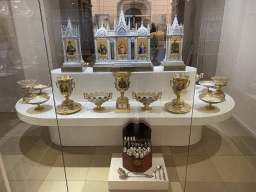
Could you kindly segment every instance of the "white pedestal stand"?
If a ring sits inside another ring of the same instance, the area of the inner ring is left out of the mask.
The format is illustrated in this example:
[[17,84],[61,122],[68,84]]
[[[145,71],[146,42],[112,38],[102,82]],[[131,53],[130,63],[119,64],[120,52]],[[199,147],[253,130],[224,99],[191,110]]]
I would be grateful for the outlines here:
[[[141,177],[128,177],[124,179],[119,178],[119,174],[117,173],[117,169],[120,167],[124,169],[127,173],[128,172],[122,165],[122,154],[120,153],[113,153],[112,156],[109,174],[108,181],[108,188],[110,191],[113,190],[130,190],[128,191],[137,190],[144,190],[148,191],[155,190],[165,190],[167,191],[169,187],[169,181],[164,161],[162,153],[153,153],[152,156],[152,167],[144,173],[154,175],[153,170],[157,168],[155,167],[158,165],[163,165],[165,174],[166,180],[163,180],[163,174],[162,170],[160,171],[162,179],[161,181],[159,178],[159,172],[156,173],[157,179],[155,179],[155,176],[151,178]],[[128,174],[132,176],[132,173]]]

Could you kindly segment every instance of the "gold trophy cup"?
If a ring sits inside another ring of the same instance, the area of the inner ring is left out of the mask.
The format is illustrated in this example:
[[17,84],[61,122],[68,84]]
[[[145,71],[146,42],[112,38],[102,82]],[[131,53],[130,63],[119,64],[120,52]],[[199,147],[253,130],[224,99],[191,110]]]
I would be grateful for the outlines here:
[[182,90],[186,89],[189,85],[190,84],[190,80],[188,80],[189,76],[181,73],[173,76],[173,80],[170,81],[170,84],[173,89],[174,93],[176,94],[177,98],[172,100],[172,101],[165,104],[165,108],[166,110],[171,112],[180,114],[189,112],[191,110],[191,106],[187,103],[186,103],[182,100],[180,98],[182,95]]
[[82,107],[81,104],[77,103],[72,100],[69,99],[69,98],[73,91],[73,88],[75,88],[75,82],[73,82],[73,77],[66,75],[62,75],[64,76],[57,77],[57,80],[56,85],[59,89],[61,93],[65,98],[66,96],[66,100],[61,103],[63,104],[58,105],[56,109],[57,109],[57,113],[60,114],[66,115],[67,114],[71,114],[81,110]]
[[129,78],[131,75],[131,73],[129,72],[114,72],[113,75],[115,78],[115,83],[114,81],[115,87],[121,94],[121,97],[118,97],[116,103],[116,107],[115,112],[130,112],[129,98],[128,100],[128,98],[124,96],[124,92],[128,89],[130,85]]

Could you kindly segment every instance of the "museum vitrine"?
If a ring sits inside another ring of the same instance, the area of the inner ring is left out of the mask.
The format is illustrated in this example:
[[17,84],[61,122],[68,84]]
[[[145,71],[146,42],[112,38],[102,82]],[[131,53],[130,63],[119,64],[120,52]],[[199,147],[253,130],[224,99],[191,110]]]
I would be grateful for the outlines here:
[[[213,154],[207,150],[208,145],[203,142],[212,130],[204,125],[215,124],[230,118],[235,105],[233,98],[226,91],[234,79],[226,73],[216,72],[219,47],[223,46],[220,42],[224,9],[224,1],[212,2],[201,1],[169,0],[164,1],[152,0],[65,0],[58,1],[42,0],[10,0],[0,2],[0,30],[1,48],[0,52],[1,106],[0,165],[2,173],[0,180],[1,184],[0,188],[6,191],[70,191],[155,190],[184,191],[191,188],[191,182],[198,182],[205,175],[199,173],[195,181],[191,176],[197,163],[211,164],[210,159],[217,151]],[[213,182],[206,176],[206,182]]]

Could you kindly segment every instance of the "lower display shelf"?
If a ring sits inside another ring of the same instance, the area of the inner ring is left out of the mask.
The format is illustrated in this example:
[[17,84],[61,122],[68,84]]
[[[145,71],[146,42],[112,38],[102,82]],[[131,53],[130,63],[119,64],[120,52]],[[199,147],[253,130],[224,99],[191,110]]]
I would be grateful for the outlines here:
[[[137,190],[168,190],[169,186],[169,181],[167,173],[163,156],[161,153],[153,153],[152,156],[152,167],[145,172],[143,173],[147,174],[152,175],[154,176],[152,178],[142,177],[135,176],[137,175],[132,173],[127,174],[130,176],[134,176],[136,177],[132,177],[120,178],[118,173],[117,171],[119,167],[123,169],[127,173],[128,171],[122,167],[122,154],[120,153],[113,153],[112,156],[109,174],[108,181],[108,188],[110,191],[113,190],[130,190],[128,191]],[[156,169],[157,164],[163,166],[166,180],[163,179],[163,172],[164,171],[160,170],[161,180],[160,180],[158,170],[156,173],[156,180],[153,170],[157,170]]]

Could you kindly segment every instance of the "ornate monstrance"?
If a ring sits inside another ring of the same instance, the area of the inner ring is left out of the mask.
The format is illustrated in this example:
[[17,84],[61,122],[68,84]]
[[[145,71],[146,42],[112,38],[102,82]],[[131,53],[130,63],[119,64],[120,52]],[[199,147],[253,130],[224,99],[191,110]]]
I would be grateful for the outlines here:
[[143,21],[139,29],[136,24],[135,28],[131,29],[130,24],[130,20],[126,22],[123,9],[121,9],[118,24],[114,20],[114,29],[110,31],[109,24],[106,29],[102,23],[101,27],[96,26],[94,30],[95,44],[95,49],[96,61],[92,71],[98,72],[113,71],[111,72],[120,71],[153,71],[153,66],[150,60],[150,27],[148,23],[147,28],[143,26]]
[[175,17],[172,25],[168,24],[167,26],[166,39],[166,55],[164,61],[163,59],[164,66],[164,70],[167,71],[185,71],[185,67],[186,67],[183,61],[182,60],[182,51],[183,45],[184,29],[183,25],[180,25],[179,26],[177,17]]
[[64,61],[63,65],[61,69],[64,72],[83,72],[82,67],[85,62],[84,61],[82,58],[81,49],[80,37],[80,33],[79,26],[71,24],[70,18],[68,18],[68,22],[67,25],[62,25],[61,29],[62,35],[63,46],[64,54]]

